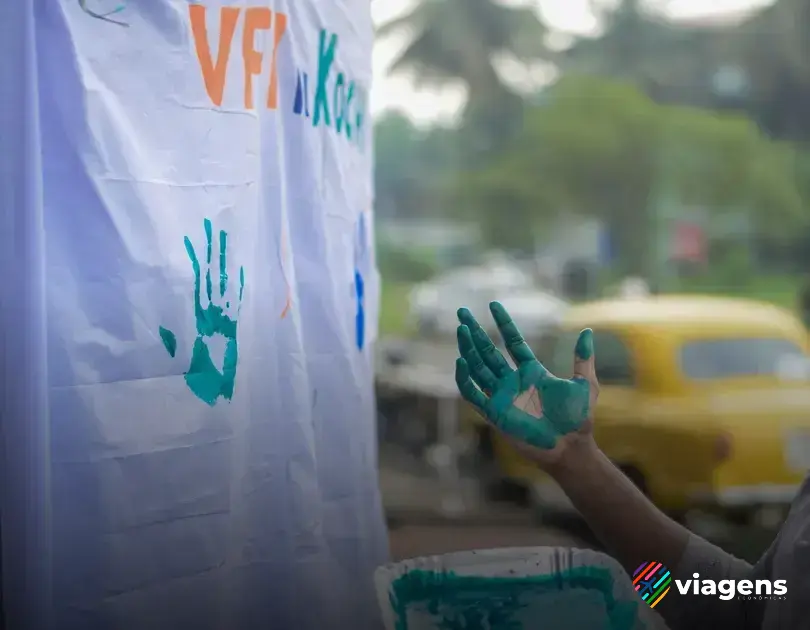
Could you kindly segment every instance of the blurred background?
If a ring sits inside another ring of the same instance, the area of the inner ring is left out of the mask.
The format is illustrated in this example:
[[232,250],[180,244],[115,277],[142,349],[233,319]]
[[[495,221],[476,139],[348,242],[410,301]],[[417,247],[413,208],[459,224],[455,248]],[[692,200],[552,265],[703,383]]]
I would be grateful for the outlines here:
[[[372,5],[377,26],[374,91],[377,258],[384,282],[377,367],[381,484],[389,516],[393,556],[402,557],[480,547],[544,544],[596,544],[550,483],[503,448],[457,399],[452,378],[457,307],[465,305],[488,320],[486,303],[500,298],[533,341],[540,359],[549,363],[567,327],[594,326],[598,358],[616,340],[614,363],[597,366],[607,407],[596,416],[616,462],[662,507],[700,533],[747,558],[756,558],[770,541],[810,460],[810,396],[806,383],[810,209],[810,3],[801,0],[751,1],[579,0],[376,0]],[[648,362],[636,351],[657,346],[684,348],[679,360]],[[758,394],[732,413],[723,401],[738,399],[741,391]],[[676,400],[678,412],[663,418],[656,402]],[[643,452],[657,452],[672,464],[651,464]],[[688,358],[715,371],[689,370]],[[694,350],[694,338],[714,343]]]

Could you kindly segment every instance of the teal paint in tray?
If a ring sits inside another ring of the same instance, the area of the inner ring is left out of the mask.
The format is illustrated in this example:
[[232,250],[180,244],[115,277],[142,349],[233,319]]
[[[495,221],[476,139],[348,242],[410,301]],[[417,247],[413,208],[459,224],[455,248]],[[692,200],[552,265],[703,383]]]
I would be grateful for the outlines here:
[[[646,630],[650,627],[639,615],[643,609],[626,576],[620,568],[604,562],[595,562],[593,566],[572,566],[566,569],[550,571],[548,566],[538,567],[536,576],[531,574],[531,566],[524,561],[516,560],[516,571],[503,571],[504,562],[500,559],[498,571],[475,563],[453,570],[446,567],[441,569],[415,568],[420,564],[441,564],[442,558],[457,558],[462,554],[451,554],[443,557],[405,562],[414,567],[391,580],[387,587],[388,602],[394,630],[579,630]],[[578,554],[603,555],[579,550],[564,550]],[[502,550],[518,559],[518,550]],[[539,549],[527,549],[525,553],[537,555]],[[617,581],[628,580],[617,588]],[[470,557],[476,552],[466,552]]]

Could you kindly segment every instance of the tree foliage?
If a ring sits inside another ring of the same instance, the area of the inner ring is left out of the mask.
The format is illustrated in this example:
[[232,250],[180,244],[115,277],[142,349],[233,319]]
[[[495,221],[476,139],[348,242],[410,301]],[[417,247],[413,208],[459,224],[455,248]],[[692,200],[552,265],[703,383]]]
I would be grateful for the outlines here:
[[420,0],[410,11],[380,26],[377,30],[378,39],[401,33],[409,34],[408,42],[389,68],[392,74],[409,73],[418,87],[442,87],[455,81],[464,85],[468,91],[464,117],[468,149],[475,147],[476,152],[487,153],[513,131],[513,121],[519,118],[523,103],[522,98],[506,85],[496,67],[497,56],[506,55],[526,63],[549,59],[553,56],[544,43],[548,29],[537,12],[535,4],[526,2],[505,4],[497,0]]
[[447,181],[451,180],[457,171],[459,159],[459,144],[455,130],[436,127],[426,130],[420,130],[405,116],[397,112],[389,112],[375,122],[374,148],[375,154],[375,192],[377,213],[389,216],[425,216],[435,213],[439,206],[441,193]]
[[377,36],[383,38],[396,33],[404,32],[410,35],[409,42],[391,65],[390,72],[411,72],[419,85],[442,86],[449,81],[459,80],[469,88],[471,100],[490,100],[497,93],[507,90],[493,64],[493,56],[506,53],[525,61],[547,58],[550,53],[543,44],[547,29],[534,7],[525,3],[507,5],[495,0],[421,0],[408,12],[377,28]]
[[548,218],[563,211],[604,218],[614,231],[628,271],[639,272],[649,260],[656,204],[664,196],[681,205],[701,206],[711,210],[734,209],[747,212],[771,229],[789,230],[805,219],[802,193],[797,178],[796,154],[788,145],[772,142],[745,118],[686,107],[658,105],[631,84],[590,77],[565,77],[551,88],[544,105],[527,111],[520,135],[483,169],[465,173],[459,180],[455,192],[458,203],[479,216],[492,240],[502,246],[525,246],[540,232]]
[[[562,70],[587,73],[632,80],[664,101],[686,103],[713,108],[735,108],[746,113],[777,138],[805,143],[810,141],[810,121],[806,114],[810,101],[810,40],[806,36],[810,21],[810,5],[804,0],[777,0],[758,10],[744,9],[724,23],[698,22],[676,23],[650,11],[653,5],[635,0],[589,0],[603,28],[600,36],[579,38],[562,56]],[[746,81],[739,94],[720,94],[713,79],[718,71],[729,68],[739,72]]]

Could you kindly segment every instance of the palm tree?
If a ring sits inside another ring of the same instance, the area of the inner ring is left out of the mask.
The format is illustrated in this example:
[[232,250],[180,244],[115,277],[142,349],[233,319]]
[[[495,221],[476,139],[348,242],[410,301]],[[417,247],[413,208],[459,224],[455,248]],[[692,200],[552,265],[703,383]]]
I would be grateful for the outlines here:
[[465,122],[476,121],[478,127],[488,127],[490,134],[503,135],[502,124],[517,117],[523,99],[504,83],[495,66],[496,57],[505,54],[527,63],[551,58],[544,39],[549,30],[534,8],[528,5],[506,6],[495,0],[421,0],[411,11],[384,24],[377,31],[378,38],[407,31],[411,38],[388,70],[392,73],[408,72],[413,75],[417,86],[442,86],[451,81],[461,81],[469,92],[464,114]]
[[[596,38],[586,37],[579,38],[563,55],[563,71],[572,70],[577,73],[606,75],[640,82],[646,74],[650,54],[660,47],[659,26],[644,9],[638,0],[622,0],[616,5],[607,6],[602,0],[590,0],[588,4],[602,26],[602,34]],[[659,40],[651,46],[652,40]]]

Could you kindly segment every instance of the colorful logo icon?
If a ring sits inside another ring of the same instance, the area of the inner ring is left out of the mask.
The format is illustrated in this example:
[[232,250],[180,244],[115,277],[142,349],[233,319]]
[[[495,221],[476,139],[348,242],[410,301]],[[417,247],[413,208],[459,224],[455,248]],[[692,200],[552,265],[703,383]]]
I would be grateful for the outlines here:
[[646,562],[639,566],[633,574],[633,584],[637,593],[652,609],[656,606],[670,590],[671,578],[669,569],[660,563],[655,561],[651,562]]

